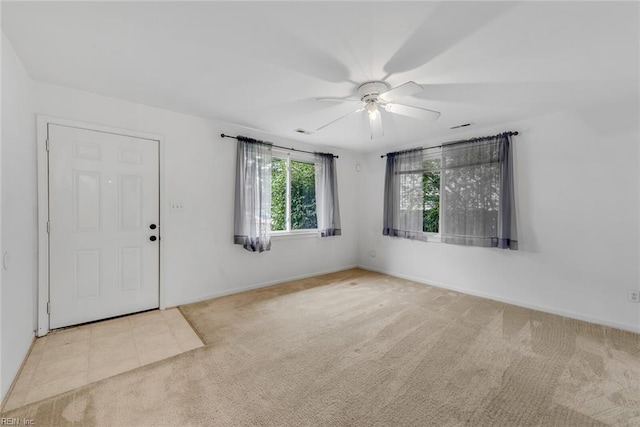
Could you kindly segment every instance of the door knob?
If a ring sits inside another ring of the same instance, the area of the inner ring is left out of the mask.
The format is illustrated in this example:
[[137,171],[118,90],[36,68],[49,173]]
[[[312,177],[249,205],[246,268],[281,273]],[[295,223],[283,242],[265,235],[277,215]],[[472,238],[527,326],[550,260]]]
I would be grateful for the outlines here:
[[157,240],[157,237],[155,236],[150,236],[150,241],[152,241],[152,242]]
[[157,225],[155,224],[151,224],[149,228],[153,230],[157,228]]

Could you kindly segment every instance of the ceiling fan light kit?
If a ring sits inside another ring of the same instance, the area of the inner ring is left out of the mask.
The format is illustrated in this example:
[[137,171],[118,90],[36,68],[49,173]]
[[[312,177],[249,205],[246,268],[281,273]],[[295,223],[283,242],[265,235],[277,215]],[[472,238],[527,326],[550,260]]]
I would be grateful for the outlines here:
[[382,137],[385,133],[382,124],[382,119],[379,107],[384,108],[386,112],[405,116],[424,121],[436,121],[440,115],[440,112],[430,110],[410,105],[396,103],[395,100],[418,93],[424,90],[421,86],[414,82],[410,81],[392,89],[388,83],[381,81],[369,81],[360,85],[357,90],[357,96],[361,101],[354,100],[347,98],[316,98],[320,101],[343,102],[363,102],[361,107],[322,126],[315,130],[319,131],[342,119],[363,111],[367,111],[369,120],[371,135],[371,139]]

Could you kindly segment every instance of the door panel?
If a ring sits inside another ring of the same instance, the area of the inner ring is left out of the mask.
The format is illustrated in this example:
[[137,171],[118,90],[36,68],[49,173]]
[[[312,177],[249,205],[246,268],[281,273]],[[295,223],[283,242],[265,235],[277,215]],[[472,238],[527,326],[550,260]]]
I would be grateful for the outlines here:
[[142,203],[143,199],[142,190],[142,180],[140,176],[126,176],[121,175],[119,178],[119,227],[120,231],[131,230],[139,230],[142,225]]
[[159,192],[158,141],[58,125],[48,124],[49,152],[50,286],[50,325],[52,329],[159,307],[159,240],[151,241],[150,236],[159,237],[159,227],[151,231],[150,224],[159,225]]
[[99,173],[85,171],[73,170],[73,199],[74,225],[75,231],[101,231],[102,203],[102,192],[101,177]]

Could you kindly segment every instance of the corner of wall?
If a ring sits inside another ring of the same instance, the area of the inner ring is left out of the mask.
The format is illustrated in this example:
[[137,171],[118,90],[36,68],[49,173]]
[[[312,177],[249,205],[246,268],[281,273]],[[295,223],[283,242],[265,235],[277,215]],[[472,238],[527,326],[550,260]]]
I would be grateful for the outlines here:
[[[0,410],[3,406],[5,395],[5,391],[2,385],[4,384],[3,379],[4,374],[2,352],[3,352],[2,337],[2,317],[0,312]],[[1,132],[2,126],[2,119],[4,110],[3,107],[2,102],[0,102],[0,202],[2,195],[2,138]],[[1,31],[0,38],[0,53],[4,51],[6,37],[3,31]],[[0,276],[0,311],[2,308],[2,293],[3,286],[1,274]],[[3,254],[2,235],[2,228],[0,225],[0,254]],[[3,67],[0,66],[0,82],[3,82]],[[2,209],[0,209],[0,224],[2,224]],[[0,58],[0,64],[5,62]],[[2,90],[0,86],[0,97],[2,93]]]
[[0,193],[2,209],[0,213],[0,257],[3,261],[0,283],[0,400],[4,399],[30,348],[34,338],[37,269],[36,174],[35,113],[32,89],[32,81],[10,41],[2,32],[2,57],[0,74],[2,85],[2,106],[0,110],[2,124],[0,146]]

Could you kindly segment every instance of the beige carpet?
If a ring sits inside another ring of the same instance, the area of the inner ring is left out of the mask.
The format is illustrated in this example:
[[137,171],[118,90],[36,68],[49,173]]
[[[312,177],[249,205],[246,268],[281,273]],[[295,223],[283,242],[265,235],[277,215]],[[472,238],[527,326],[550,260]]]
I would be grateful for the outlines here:
[[208,346],[6,413],[1,416],[33,419],[38,426],[91,425],[102,426],[437,426],[640,426],[640,342],[639,335],[435,288],[356,269],[184,306],[182,310]]

